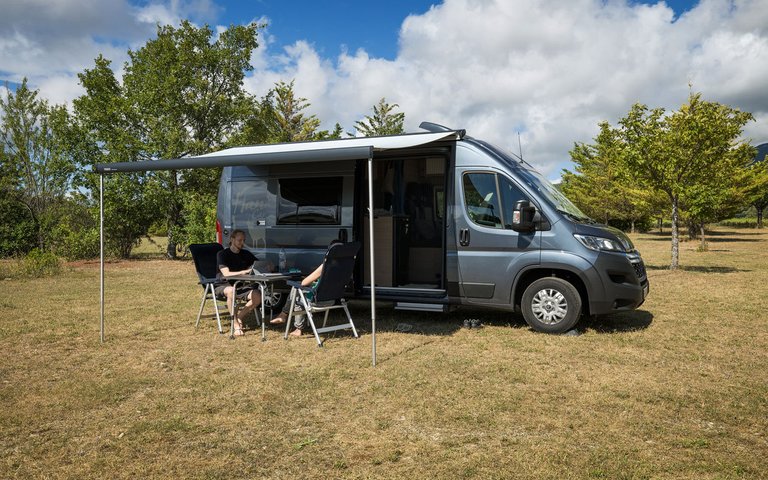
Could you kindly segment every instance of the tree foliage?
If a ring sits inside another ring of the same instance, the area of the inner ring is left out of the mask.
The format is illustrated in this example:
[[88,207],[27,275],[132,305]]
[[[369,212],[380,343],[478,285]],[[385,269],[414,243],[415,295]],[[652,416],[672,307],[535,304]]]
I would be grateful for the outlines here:
[[634,105],[628,114],[619,121],[618,135],[624,145],[622,159],[629,173],[644,181],[647,185],[666,194],[671,208],[672,230],[671,263],[669,268],[676,269],[679,265],[679,229],[681,217],[680,206],[687,206],[689,215],[700,222],[712,220],[717,216],[717,209],[722,207],[729,193],[741,187],[739,171],[745,167],[753,155],[753,150],[747,142],[739,139],[744,125],[753,118],[751,114],[714,102],[703,101],[699,93],[692,94],[679,111],[667,115],[663,108],[652,109],[640,104]]
[[14,93],[6,88],[5,98],[0,98],[0,115],[2,122],[0,129],[0,141],[2,148],[0,159],[0,184],[3,200],[7,207],[16,204],[28,211],[34,232],[35,242],[41,251],[48,247],[50,231],[57,221],[56,207],[65,201],[65,196],[70,188],[75,168],[61,139],[69,120],[66,108],[62,106],[51,106],[38,96],[39,92],[29,88],[26,77]]
[[[101,160],[115,161],[159,160],[202,154],[227,145],[233,134],[241,129],[251,111],[252,99],[243,89],[244,74],[251,69],[250,56],[257,43],[258,25],[233,26],[216,35],[209,26],[197,27],[184,20],[179,27],[159,26],[156,37],[137,50],[128,52],[129,60],[124,66],[122,84],[116,80],[107,60],[102,57],[97,58],[94,67],[79,76],[87,94],[75,101],[76,110],[94,145],[102,152]],[[169,236],[168,255],[173,257],[182,226],[184,202],[182,187],[206,195],[215,195],[219,172],[211,168],[179,172],[164,171],[141,175],[142,191],[130,191],[127,185],[120,185],[116,190],[133,198],[141,198],[145,205],[162,206],[163,211],[155,213],[165,218]],[[140,230],[146,223],[143,219],[133,224]]]
[[372,136],[393,135],[405,133],[404,126],[405,113],[394,113],[395,108],[399,108],[399,104],[389,104],[383,96],[377,105],[373,105],[373,115],[366,115],[364,120],[356,121],[355,124],[356,131],[363,136]]
[[648,220],[654,211],[653,190],[646,188],[635,178],[628,174],[621,160],[623,146],[616,131],[603,121],[600,125],[600,132],[592,144],[576,143],[570,155],[575,167],[575,172],[563,171],[561,189],[577,206],[590,216],[606,224],[618,221],[631,225],[633,230],[637,222]]
[[754,160],[746,169],[747,185],[744,192],[749,204],[755,207],[757,215],[757,228],[763,228],[763,212],[768,206],[768,144],[763,144],[757,147],[757,154]]

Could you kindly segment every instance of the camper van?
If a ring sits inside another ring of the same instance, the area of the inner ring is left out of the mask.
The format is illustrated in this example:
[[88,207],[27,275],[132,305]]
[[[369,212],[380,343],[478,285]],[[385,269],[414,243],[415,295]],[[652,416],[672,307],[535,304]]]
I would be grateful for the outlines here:
[[[216,228],[219,242],[225,244],[234,228],[246,232],[246,247],[261,260],[281,271],[309,273],[321,262],[330,240],[360,241],[363,245],[350,286],[350,296],[370,299],[372,287],[377,301],[392,301],[396,309],[440,312],[461,306],[481,307],[521,313],[528,324],[538,332],[561,333],[572,329],[582,315],[598,315],[634,309],[641,305],[650,290],[643,260],[628,237],[618,230],[595,222],[579,210],[559,190],[522,159],[491,144],[436,124],[422,123],[423,133],[235,148],[204,156],[222,159],[249,158],[248,164],[224,166],[219,187]],[[374,275],[370,270],[370,255],[374,255]]]

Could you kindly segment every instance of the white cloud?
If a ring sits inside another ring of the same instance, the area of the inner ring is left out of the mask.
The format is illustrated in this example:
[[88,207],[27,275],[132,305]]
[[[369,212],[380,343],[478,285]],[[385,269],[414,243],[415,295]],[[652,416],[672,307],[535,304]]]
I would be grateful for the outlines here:
[[45,0],[4,0],[0,16],[0,79],[18,82],[26,76],[32,88],[39,88],[42,95],[55,104],[71,100],[83,92],[78,83],[77,74],[92,66],[96,57],[101,54],[112,61],[113,68],[120,69],[127,58],[127,49],[143,45],[155,32],[156,24],[177,23],[182,18],[196,18],[214,14],[219,7],[207,0],[187,1],[150,2],[143,7],[136,8],[127,0],[59,0],[52,2]]
[[675,110],[688,99],[689,83],[707,99],[721,101],[757,113],[758,122],[749,125],[746,132],[758,141],[767,141],[768,89],[763,88],[768,71],[768,3],[764,0],[705,0],[675,21],[674,12],[664,4],[633,6],[622,0],[535,1],[448,0],[422,15],[410,15],[401,25],[399,54],[394,61],[371,58],[363,51],[341,54],[330,67],[306,42],[282,51],[254,74],[253,89],[266,91],[272,78],[296,78],[297,92],[311,100],[313,111],[330,126],[338,120],[349,130],[383,96],[401,106],[408,130],[415,130],[420,121],[428,120],[467,130],[473,135],[498,143],[503,148],[518,151],[518,131],[521,135],[525,157],[552,178],[569,165],[568,152],[575,141],[591,141],[601,120],[615,123],[636,101]]
[[[278,80],[295,80],[297,94],[307,98],[326,129],[338,121],[348,131],[381,97],[398,104],[406,116],[406,129],[414,132],[422,119],[468,130],[469,134],[517,152],[519,131],[525,157],[553,179],[569,162],[568,151],[575,141],[591,141],[601,120],[615,123],[636,101],[675,110],[688,99],[689,83],[708,100],[720,101],[754,113],[757,121],[748,125],[744,134],[759,143],[768,141],[768,90],[764,86],[768,73],[768,0],[705,0],[675,20],[674,12],[663,3],[642,6],[624,0],[446,0],[425,13],[407,17],[401,25],[398,56],[392,60],[371,57],[364,50],[344,51],[335,58],[324,58],[308,37],[280,50],[268,29],[260,31],[259,47],[253,54],[254,73],[247,78],[246,86],[253,94],[262,95]],[[6,0],[0,20],[0,77],[17,81],[26,76],[50,98],[59,101],[78,95],[76,74],[92,64],[99,52],[111,59],[116,70],[121,67],[127,47],[138,48],[154,35],[155,22],[177,24],[182,17],[210,21],[220,9],[211,1],[150,1],[137,8],[126,0],[61,0],[57,2]]]

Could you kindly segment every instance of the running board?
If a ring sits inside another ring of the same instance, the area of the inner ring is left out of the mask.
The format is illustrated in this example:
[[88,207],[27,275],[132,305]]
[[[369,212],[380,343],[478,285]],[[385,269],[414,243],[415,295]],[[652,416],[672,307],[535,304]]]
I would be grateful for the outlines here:
[[396,302],[394,306],[395,310],[421,311],[438,312],[445,312],[445,305],[441,304],[414,303],[412,302]]

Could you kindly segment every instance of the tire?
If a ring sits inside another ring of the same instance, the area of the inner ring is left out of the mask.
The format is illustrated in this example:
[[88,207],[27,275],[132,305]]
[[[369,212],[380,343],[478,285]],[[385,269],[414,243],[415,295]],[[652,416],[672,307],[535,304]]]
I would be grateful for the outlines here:
[[523,294],[521,301],[521,307],[524,319],[534,330],[547,333],[563,333],[571,329],[578,321],[581,315],[582,302],[579,292],[571,283],[556,277],[547,277],[536,280],[527,287]]

